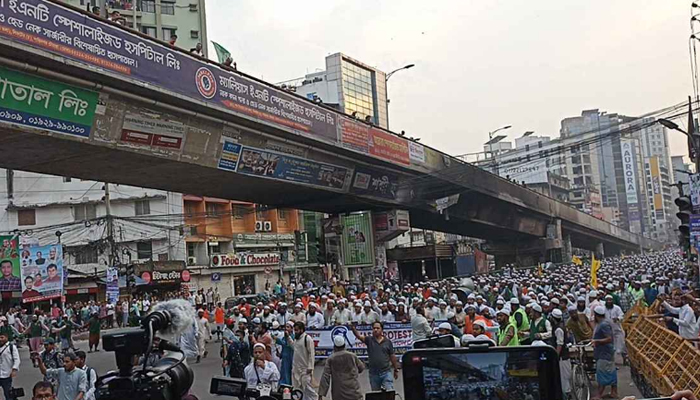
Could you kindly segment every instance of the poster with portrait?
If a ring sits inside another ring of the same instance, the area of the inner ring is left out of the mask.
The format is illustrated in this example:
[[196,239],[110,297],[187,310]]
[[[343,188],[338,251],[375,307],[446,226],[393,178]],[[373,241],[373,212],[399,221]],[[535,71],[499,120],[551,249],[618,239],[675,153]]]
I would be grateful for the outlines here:
[[21,254],[21,279],[22,301],[24,303],[40,301],[55,298],[61,298],[63,290],[63,277],[64,273],[62,245],[50,245],[48,246],[32,246],[23,248]]
[[2,276],[0,276],[0,291],[20,291],[20,276],[19,245],[19,239],[15,236],[0,236],[0,272],[2,272]]

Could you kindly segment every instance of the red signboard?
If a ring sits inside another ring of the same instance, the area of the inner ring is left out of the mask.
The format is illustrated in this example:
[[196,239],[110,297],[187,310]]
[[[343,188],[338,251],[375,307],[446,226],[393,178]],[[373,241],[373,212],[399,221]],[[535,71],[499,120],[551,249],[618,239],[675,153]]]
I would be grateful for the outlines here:
[[409,149],[408,142],[404,139],[382,131],[374,129],[369,129],[369,153],[374,156],[387,161],[408,165],[410,164]]
[[369,153],[369,127],[367,124],[359,123],[341,117],[340,122],[340,134],[341,142],[344,147],[359,151],[365,153]]

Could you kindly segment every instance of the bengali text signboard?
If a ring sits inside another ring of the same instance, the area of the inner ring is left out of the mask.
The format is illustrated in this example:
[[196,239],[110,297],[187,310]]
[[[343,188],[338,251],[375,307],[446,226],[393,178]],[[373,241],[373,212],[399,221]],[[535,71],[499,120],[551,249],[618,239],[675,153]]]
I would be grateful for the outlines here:
[[384,160],[401,164],[406,165],[410,164],[409,148],[406,140],[389,133],[375,129],[369,129],[369,153],[374,156]]
[[293,129],[327,141],[337,142],[337,114],[325,108],[302,100],[295,96],[257,81],[217,67],[128,31],[102,22],[85,13],[81,13],[45,0],[0,0],[0,36],[113,73],[190,97],[197,100],[209,102],[219,106],[257,119],[271,125]]
[[61,83],[40,78],[27,74],[0,67],[0,122],[16,124],[76,136],[88,138],[91,131],[98,99],[98,93]]
[[396,199],[399,183],[398,176],[393,174],[365,167],[356,166],[354,177],[349,190],[353,193],[364,194],[391,199]]

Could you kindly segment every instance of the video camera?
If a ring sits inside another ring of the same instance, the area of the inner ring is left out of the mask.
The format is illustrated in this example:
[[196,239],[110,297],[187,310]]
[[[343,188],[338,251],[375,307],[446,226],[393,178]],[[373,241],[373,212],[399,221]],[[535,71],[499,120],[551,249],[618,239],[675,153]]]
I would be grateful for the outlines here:
[[246,399],[267,400],[303,400],[303,392],[286,385],[280,385],[278,392],[273,392],[271,386],[267,385],[260,385],[255,388],[248,388],[247,383],[245,379],[220,376],[213,376],[210,385],[210,394],[221,395],[235,397],[242,400]]
[[[185,362],[185,356],[178,346],[161,339],[158,347],[154,349],[153,344],[155,332],[171,329],[174,317],[177,321],[177,325],[187,326],[188,321],[195,321],[187,315],[178,315],[183,313],[175,307],[170,307],[172,311],[161,309],[151,312],[141,322],[141,327],[118,329],[103,336],[103,348],[107,351],[114,351],[118,370],[109,372],[105,375],[100,377],[96,383],[96,399],[101,400],[178,400],[187,394],[194,380],[194,373]],[[154,366],[147,367],[149,356],[154,350],[180,353],[179,356],[167,356],[159,360]],[[142,366],[133,368],[133,358],[144,354],[144,362]]]

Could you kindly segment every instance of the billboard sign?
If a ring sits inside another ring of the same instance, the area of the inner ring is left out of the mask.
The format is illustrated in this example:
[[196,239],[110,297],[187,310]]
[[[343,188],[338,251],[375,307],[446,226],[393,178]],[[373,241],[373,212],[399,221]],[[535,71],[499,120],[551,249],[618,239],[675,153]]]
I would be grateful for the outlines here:
[[652,179],[653,201],[654,210],[656,211],[657,219],[663,219],[663,202],[661,184],[661,178],[660,173],[659,160],[658,156],[652,156],[649,161]]
[[125,79],[138,81],[141,85],[158,87],[241,114],[254,118],[268,125],[289,129],[335,143],[337,139],[336,123],[338,114],[323,107],[300,99],[299,97],[235,72],[218,67],[126,30],[100,21],[89,14],[76,11],[47,0],[13,0],[0,2],[0,37],[67,58],[89,67],[118,75]]
[[63,253],[61,245],[51,245],[47,246],[32,246],[24,248],[22,252],[21,271],[21,279],[22,301],[24,303],[34,302],[61,297],[64,289],[64,277]]
[[397,175],[390,173],[369,168],[357,166],[355,172],[350,189],[351,193],[363,194],[390,199],[396,199],[399,185],[399,179]]
[[240,158],[237,164],[236,172],[243,174],[322,187],[343,191],[349,172],[347,168],[264,150],[243,146],[241,152]]
[[20,276],[20,262],[19,241],[17,236],[0,236],[0,270],[2,273],[2,277],[0,277],[0,291],[18,291],[21,289]]
[[119,286],[118,267],[108,267],[106,271],[106,299],[108,303],[115,304],[119,301]]
[[371,128],[369,131],[369,154],[386,161],[392,162],[405,165],[409,165],[410,161],[408,141],[395,135],[377,129]]
[[696,173],[689,176],[690,196],[691,202],[693,206],[693,211],[700,214],[700,173]]
[[[95,92],[53,81],[40,78],[27,74],[0,67],[0,122],[22,125],[34,128],[85,138],[89,138],[91,132],[99,95]],[[4,2],[0,1],[0,16],[2,16]],[[3,22],[0,18],[0,38],[2,35]]]
[[371,213],[367,212],[341,216],[341,221],[340,223],[343,228],[342,244],[344,260],[344,265],[349,266],[365,266],[374,265],[375,260],[372,233],[372,224]]

